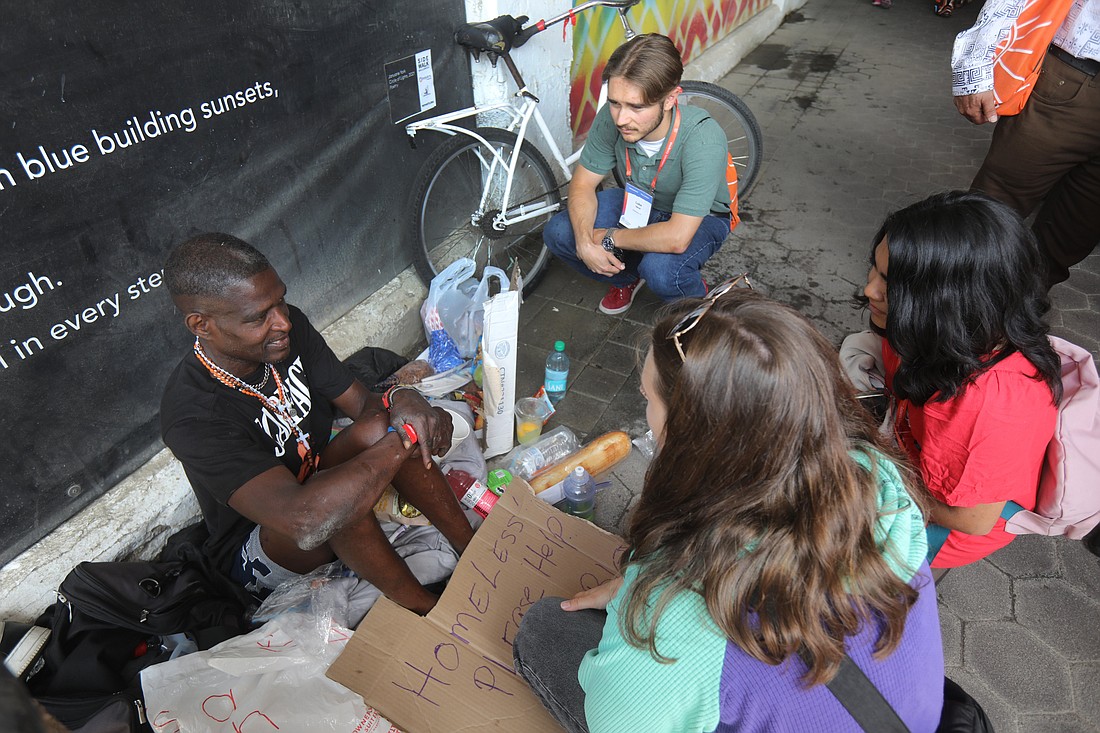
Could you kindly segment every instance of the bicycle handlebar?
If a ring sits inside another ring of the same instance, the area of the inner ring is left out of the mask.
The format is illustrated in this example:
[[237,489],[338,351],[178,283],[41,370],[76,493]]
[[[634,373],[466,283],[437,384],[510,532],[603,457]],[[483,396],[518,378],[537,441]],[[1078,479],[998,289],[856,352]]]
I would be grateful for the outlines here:
[[642,0],[589,0],[582,4],[548,20],[540,20],[524,28],[528,20],[527,16],[514,17],[510,15],[502,15],[492,20],[465,24],[454,33],[455,42],[467,48],[476,55],[483,52],[490,54],[493,60],[502,55],[506,56],[513,47],[519,47],[526,43],[530,38],[548,28],[574,17],[579,13],[595,7],[608,7],[617,9],[627,33],[627,38],[632,37],[633,32],[626,20],[625,11]]

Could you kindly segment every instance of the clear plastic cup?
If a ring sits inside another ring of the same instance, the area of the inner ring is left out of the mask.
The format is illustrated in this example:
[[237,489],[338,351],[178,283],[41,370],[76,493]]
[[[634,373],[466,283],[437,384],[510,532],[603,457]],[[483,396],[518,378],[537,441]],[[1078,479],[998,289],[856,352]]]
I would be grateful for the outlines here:
[[515,407],[516,433],[518,442],[523,445],[529,445],[538,440],[541,435],[543,422],[549,414],[549,410],[543,401],[536,398],[524,398],[517,401]]

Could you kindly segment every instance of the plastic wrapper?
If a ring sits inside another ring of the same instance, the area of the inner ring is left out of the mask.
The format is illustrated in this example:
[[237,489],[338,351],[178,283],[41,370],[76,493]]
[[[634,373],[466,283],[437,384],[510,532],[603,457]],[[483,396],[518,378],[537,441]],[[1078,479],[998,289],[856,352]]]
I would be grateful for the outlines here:
[[648,430],[644,435],[631,441],[643,456],[647,460],[652,460],[655,454],[656,448],[656,442],[652,430]]

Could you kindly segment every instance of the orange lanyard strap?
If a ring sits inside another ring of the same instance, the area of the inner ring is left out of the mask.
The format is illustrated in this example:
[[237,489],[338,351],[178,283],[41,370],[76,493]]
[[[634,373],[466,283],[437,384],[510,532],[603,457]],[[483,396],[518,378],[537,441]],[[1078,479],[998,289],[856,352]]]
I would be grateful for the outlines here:
[[277,398],[265,396],[255,388],[220,367],[209,358],[196,338],[194,352],[199,361],[204,365],[212,377],[224,385],[257,399],[280,417],[293,433],[298,444],[298,454],[302,461],[302,470],[299,476],[300,482],[315,470],[317,463],[309,442],[309,434],[301,430],[296,421],[296,411],[288,398],[281,378],[273,365],[265,365],[275,381]]
[[[651,193],[655,193],[656,185],[659,175],[668,158],[677,137],[680,124],[680,115],[677,103],[674,109],[674,121],[665,150],[660,160],[654,177],[650,186]],[[625,151],[626,157],[625,167],[627,180],[631,180],[631,167],[629,149],[627,147]]]

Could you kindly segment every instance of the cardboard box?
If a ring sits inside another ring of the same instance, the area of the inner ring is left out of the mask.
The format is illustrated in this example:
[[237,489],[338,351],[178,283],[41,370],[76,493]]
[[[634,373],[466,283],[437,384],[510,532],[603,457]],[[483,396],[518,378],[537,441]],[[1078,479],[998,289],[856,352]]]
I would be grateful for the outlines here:
[[535,497],[529,485],[517,477],[477,532],[436,607],[426,618],[419,616],[382,597],[360,625],[340,657],[326,675],[361,694],[369,704],[407,733],[450,733],[454,731],[522,731],[526,733],[553,733],[561,730],[521,678],[513,672],[511,643],[527,607],[544,596],[569,596],[618,576],[616,562],[624,547],[622,540],[581,519],[566,515]]

